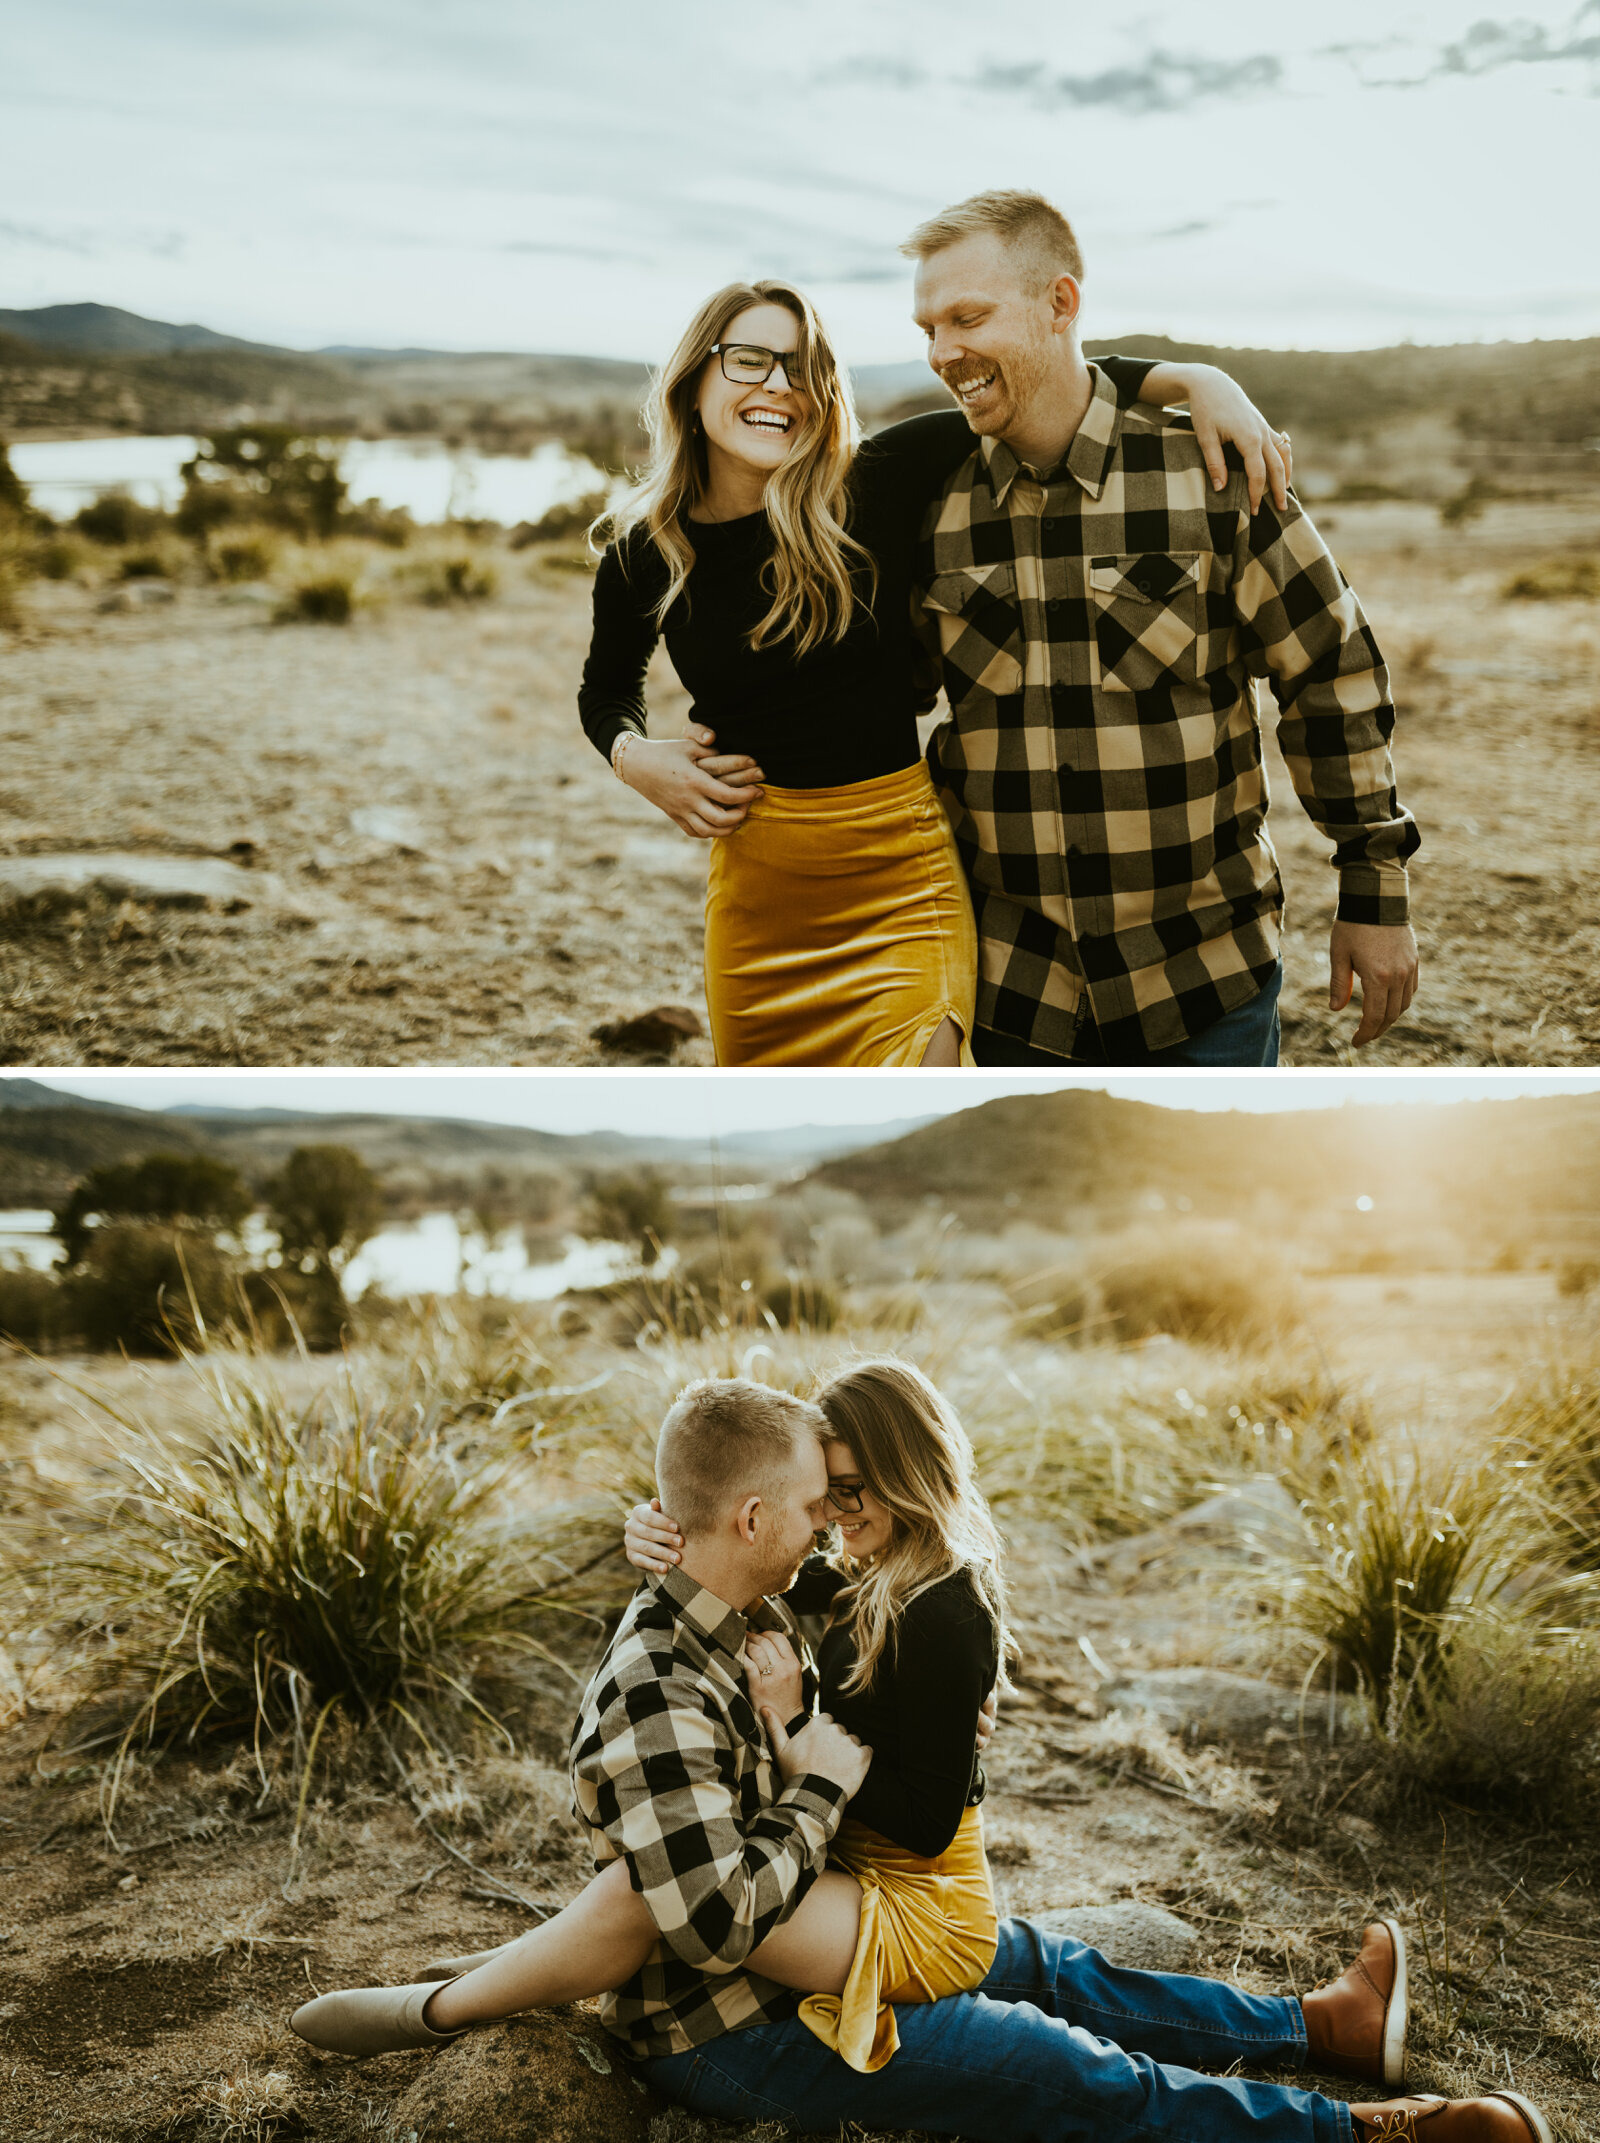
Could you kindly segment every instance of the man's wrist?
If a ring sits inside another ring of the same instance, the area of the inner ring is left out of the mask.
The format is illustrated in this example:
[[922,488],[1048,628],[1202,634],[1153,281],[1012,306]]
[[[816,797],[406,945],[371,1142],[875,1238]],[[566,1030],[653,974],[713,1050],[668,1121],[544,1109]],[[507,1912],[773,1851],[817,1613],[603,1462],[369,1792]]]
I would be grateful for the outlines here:
[[1335,922],[1380,927],[1404,927],[1410,920],[1409,881],[1404,868],[1356,862],[1340,870],[1340,887]]

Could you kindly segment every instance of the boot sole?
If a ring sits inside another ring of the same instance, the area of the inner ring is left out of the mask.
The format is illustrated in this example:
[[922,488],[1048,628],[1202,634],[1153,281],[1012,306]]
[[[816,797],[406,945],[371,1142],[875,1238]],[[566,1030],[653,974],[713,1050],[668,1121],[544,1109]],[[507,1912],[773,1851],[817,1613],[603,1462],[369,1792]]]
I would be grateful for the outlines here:
[[1553,2132],[1539,2108],[1524,2096],[1513,2091],[1496,2091],[1490,2095],[1512,2105],[1523,2117],[1537,2143],[1554,2143]]
[[[1390,1934],[1394,1952],[1395,1976],[1385,2012],[1381,2056],[1382,2081],[1387,2087],[1402,2086],[1406,2076],[1409,2014],[1407,1957],[1403,1933],[1397,1921],[1390,1919],[1381,1923]],[[1547,2130],[1539,2143],[1549,2143]]]

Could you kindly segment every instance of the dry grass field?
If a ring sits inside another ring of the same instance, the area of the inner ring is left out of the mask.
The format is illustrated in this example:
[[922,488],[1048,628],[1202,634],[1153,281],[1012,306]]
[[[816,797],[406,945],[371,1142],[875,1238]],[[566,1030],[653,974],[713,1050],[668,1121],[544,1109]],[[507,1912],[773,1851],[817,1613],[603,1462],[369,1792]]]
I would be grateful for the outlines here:
[[[1255,1748],[1197,1744],[1109,1706],[1108,1679],[1195,1664],[1273,1677],[1291,1708],[1311,1653],[1273,1609],[1278,1578],[1249,1529],[1195,1540],[1168,1521],[1231,1480],[1315,1493],[1337,1416],[1393,1456],[1411,1433],[1465,1455],[1481,1450],[1510,1384],[1544,1358],[1593,1364],[1594,1316],[1543,1273],[1438,1275],[1401,1290],[1384,1277],[1310,1280],[1298,1327],[1256,1354],[1182,1342],[1074,1349],[1022,1337],[999,1289],[930,1278],[898,1298],[893,1328],[859,1295],[830,1335],[753,1330],[619,1345],[600,1307],[577,1319],[529,1309],[502,1330],[447,1304],[431,1324],[383,1327],[342,1362],[213,1358],[213,1371],[289,1410],[314,1395],[424,1389],[448,1415],[451,1447],[475,1465],[507,1464],[512,1517],[557,1540],[563,1525],[609,1525],[644,1476],[650,1425],[682,1377],[712,1371],[800,1382],[853,1347],[897,1347],[922,1362],[960,1404],[1009,1542],[1023,1664],[993,1753],[988,1838],[1003,1906],[1016,1912],[1133,1900],[1165,1906],[1198,1931],[1193,1966],[1265,1991],[1301,1990],[1343,1965],[1354,1930],[1375,1913],[1398,1913],[1417,1949],[1413,2077],[1450,2093],[1512,2082],[1550,2109],[1564,2143],[1600,2132],[1600,1926],[1592,1820],[1577,1808],[1520,1815],[1385,1794],[1392,1750],[1326,1740],[1326,1697],[1313,1685],[1293,1730]],[[391,2113],[424,2056],[348,2063],[306,2050],[283,2021],[310,1989],[405,1976],[426,1955],[506,1938],[522,1917],[513,1899],[569,1896],[585,1873],[561,1767],[575,1684],[604,1642],[603,1623],[571,1621],[516,1717],[515,1747],[459,1731],[432,1754],[335,1725],[308,1770],[303,1735],[135,1751],[114,1785],[114,1713],[65,1711],[99,1642],[66,1626],[60,1577],[53,1607],[39,1591],[0,1656],[0,1920],[0,2131],[10,2143],[399,2139]],[[0,1516],[9,1530],[47,1519],[64,1549],[80,1544],[118,1465],[98,1439],[109,1409],[144,1427],[120,1432],[156,1463],[221,1435],[222,1418],[190,1366],[11,1358],[0,1363]],[[589,1575],[586,1605],[601,1616],[626,1579],[614,1562]],[[488,1411],[508,1390],[548,1393],[494,1432]],[[1339,1345],[1338,1392],[1328,1383],[1328,1343]]]
[[[91,852],[169,862],[222,859],[238,874],[197,906],[170,905],[158,889],[15,901],[0,922],[0,1059],[14,1064],[580,1064],[619,1060],[592,1036],[598,1023],[666,1001],[698,1006],[703,852],[613,780],[578,731],[573,698],[587,636],[588,579],[550,549],[492,555],[500,592],[479,602],[417,602],[429,562],[465,545],[440,534],[401,554],[368,545],[279,559],[278,588],[331,565],[356,576],[361,601],[350,625],[274,625],[272,590],[180,584],[172,603],[104,614],[104,584],[38,581],[25,590],[0,663],[0,862]],[[1399,678],[1399,779],[1425,834],[1415,876],[1425,987],[1410,1017],[1361,1061],[1392,1066],[1600,1063],[1600,711],[1594,691],[1600,616],[1591,600],[1503,600],[1507,579],[1548,559],[1600,550],[1600,504],[1493,503],[1475,524],[1447,529],[1424,503],[1335,504],[1322,515],[1342,563],[1362,594]],[[1348,1062],[1353,1016],[1330,1017],[1322,990],[1333,879],[1278,765],[1273,823],[1291,899],[1284,1051],[1289,1064]],[[685,702],[663,665],[654,693],[655,729],[675,733]],[[678,1062],[709,1063],[704,1040],[681,1049]]]

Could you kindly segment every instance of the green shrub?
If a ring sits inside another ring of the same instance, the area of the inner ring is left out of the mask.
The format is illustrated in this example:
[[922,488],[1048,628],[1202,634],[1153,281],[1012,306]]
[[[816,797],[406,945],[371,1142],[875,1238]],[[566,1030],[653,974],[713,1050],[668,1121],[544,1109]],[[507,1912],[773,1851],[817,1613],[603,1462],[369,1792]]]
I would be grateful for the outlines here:
[[339,526],[341,533],[378,542],[392,549],[405,549],[416,532],[416,526],[408,510],[402,507],[386,508],[377,499],[370,499],[357,506],[347,506],[340,518]]
[[498,592],[498,575],[491,564],[481,562],[469,555],[431,560],[417,575],[414,585],[418,598],[429,605],[440,606],[490,599]]
[[1461,490],[1442,502],[1438,510],[1441,524],[1449,528],[1462,527],[1478,521],[1488,505],[1505,497],[1501,488],[1490,479],[1475,474]]
[[53,1215],[52,1231],[62,1244],[62,1262],[71,1267],[86,1258],[95,1238],[94,1220],[200,1224],[210,1233],[237,1229],[252,1209],[253,1198],[233,1165],[202,1155],[156,1152],[134,1162],[107,1164],[84,1175]]
[[172,561],[159,550],[151,549],[128,553],[119,561],[118,576],[122,581],[171,577]]
[[85,559],[81,547],[68,536],[51,536],[40,539],[33,547],[33,568],[42,578],[57,582],[72,579],[81,567]]
[[768,1286],[762,1294],[763,1307],[784,1330],[832,1331],[839,1321],[840,1305],[836,1292],[824,1283],[803,1274],[794,1273]]
[[1121,1240],[1065,1265],[1029,1276],[1012,1288],[1025,1330],[1040,1337],[1136,1340],[1159,1333],[1203,1343],[1228,1346],[1267,1343],[1291,1326],[1296,1314],[1294,1287],[1280,1260],[1231,1232],[1183,1223],[1164,1230],[1130,1230]]
[[102,494],[76,514],[72,525],[82,536],[95,543],[109,547],[148,542],[167,526],[167,516],[159,510],[142,505],[125,492],[113,491]]
[[345,511],[347,487],[339,467],[339,443],[276,424],[255,424],[220,431],[201,441],[194,457],[181,467],[186,491],[175,522],[181,534],[201,537],[234,520],[261,520],[322,540],[337,531]]
[[[1453,1650],[1462,1631],[1495,1615],[1514,1581],[1524,1582],[1550,1544],[1550,1533],[1521,1468],[1502,1450],[1448,1464],[1403,1451],[1385,1454],[1357,1448],[1334,1462],[1303,1506],[1307,1540],[1286,1584],[1285,1620],[1312,1639],[1352,1676],[1371,1701],[1379,1731],[1392,1738],[1414,1704],[1443,1698]],[[1536,1582],[1525,1604],[1543,1589]]]
[[67,1307],[61,1287],[52,1273],[25,1268],[0,1268],[0,1337],[34,1350],[42,1349],[64,1338],[68,1328]]
[[1537,1823],[1555,1815],[1571,1825],[1600,1788],[1600,1651],[1592,1635],[1545,1633],[1516,1618],[1471,1622],[1453,1639],[1442,1675],[1419,1678],[1388,1734],[1383,1797],[1392,1801],[1418,1796],[1499,1810]]
[[1577,556],[1548,560],[1513,576],[1502,585],[1502,597],[1512,600],[1600,600],[1600,557]]
[[603,491],[592,491],[573,501],[555,505],[537,520],[518,524],[511,537],[511,548],[520,550],[536,543],[557,542],[586,534],[592,525],[606,510],[607,494]]
[[207,553],[207,566],[216,579],[229,583],[244,583],[268,578],[276,562],[277,546],[263,534],[242,534],[215,544]]
[[275,614],[278,622],[303,622],[342,625],[349,623],[355,605],[354,581],[349,574],[332,574],[297,584]]
[[[35,1555],[23,1568],[34,1615],[47,1596],[50,1621],[78,1632],[74,1674],[85,1693],[120,1705],[132,1738],[293,1735],[304,1749],[330,1715],[436,1745],[453,1729],[487,1718],[573,1624],[576,1608],[561,1603],[594,1522],[584,1511],[533,1512],[529,1461],[461,1456],[451,1441],[449,1413],[426,1391],[401,1385],[375,1401],[344,1378],[297,1407],[263,1378],[199,1360],[200,1404],[188,1426],[112,1413],[106,1455],[75,1484],[56,1484]],[[601,1549],[616,1561],[615,1520],[608,1512]]]
[[0,437],[0,512],[21,519],[28,514],[30,505],[28,490],[11,465],[7,442]]
[[121,1222],[94,1229],[83,1263],[62,1285],[69,1323],[90,1348],[156,1356],[174,1353],[197,1340],[204,1329],[220,1327],[238,1309],[239,1301],[232,1262],[202,1232],[155,1225]]

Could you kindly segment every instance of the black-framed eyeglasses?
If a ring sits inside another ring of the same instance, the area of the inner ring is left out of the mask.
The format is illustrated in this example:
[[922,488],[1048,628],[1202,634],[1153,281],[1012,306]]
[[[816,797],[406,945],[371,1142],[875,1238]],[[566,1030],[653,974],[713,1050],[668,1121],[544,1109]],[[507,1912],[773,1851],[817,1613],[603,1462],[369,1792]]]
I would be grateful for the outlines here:
[[851,1515],[860,1514],[863,1508],[863,1486],[845,1486],[830,1483],[825,1500],[837,1511]]
[[709,354],[719,357],[723,376],[730,384],[764,385],[776,366],[782,366],[787,383],[793,384],[795,366],[799,363],[799,351],[779,352],[761,346],[744,344],[714,344]]

